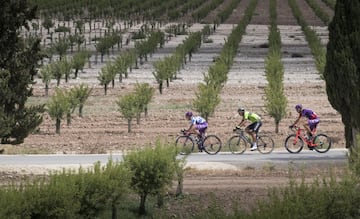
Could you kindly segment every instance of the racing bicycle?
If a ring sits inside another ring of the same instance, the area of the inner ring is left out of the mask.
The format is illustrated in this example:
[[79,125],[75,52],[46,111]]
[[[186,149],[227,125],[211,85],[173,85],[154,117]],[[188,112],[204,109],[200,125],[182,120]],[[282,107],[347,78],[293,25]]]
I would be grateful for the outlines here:
[[176,138],[175,145],[180,151],[179,153],[182,155],[187,155],[194,151],[195,146],[196,144],[199,151],[200,152],[204,151],[208,154],[212,155],[216,154],[221,150],[222,144],[220,138],[213,134],[201,137],[202,138],[199,137],[195,134],[190,134],[190,135],[185,133],[185,130],[182,129],[179,136]]
[[310,150],[314,150],[320,153],[324,153],[328,151],[330,149],[332,142],[331,138],[327,136],[328,135],[322,133],[318,134],[316,134],[316,129],[312,130],[312,136],[314,136],[310,140],[306,134],[306,130],[297,126],[292,126],[294,127],[290,128],[295,133],[288,135],[288,136],[285,141],[285,147],[288,152],[293,153],[299,153],[303,148],[305,143]]
[[[251,137],[245,134],[243,129],[237,129],[237,128],[233,130],[236,134],[229,139],[228,142],[229,150],[234,154],[240,154],[244,153],[248,145],[251,146],[252,142]],[[273,139],[269,136],[260,134],[261,133],[256,133],[256,137],[257,149],[260,153],[264,154],[268,154],[272,152],[274,148],[274,143]]]

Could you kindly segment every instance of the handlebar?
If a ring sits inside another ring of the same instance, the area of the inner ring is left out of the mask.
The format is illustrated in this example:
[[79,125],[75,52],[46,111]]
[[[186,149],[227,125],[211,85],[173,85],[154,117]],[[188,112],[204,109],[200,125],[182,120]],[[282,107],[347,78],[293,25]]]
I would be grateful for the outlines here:
[[294,126],[289,126],[289,129],[293,131],[298,131],[300,129],[301,130],[300,126],[296,125],[292,125]]

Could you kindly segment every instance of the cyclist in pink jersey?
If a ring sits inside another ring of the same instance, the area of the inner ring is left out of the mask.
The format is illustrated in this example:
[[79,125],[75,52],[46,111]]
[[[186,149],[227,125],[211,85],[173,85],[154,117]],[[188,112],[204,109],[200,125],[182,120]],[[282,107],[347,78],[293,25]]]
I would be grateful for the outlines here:
[[[298,118],[296,120],[293,124],[294,125],[288,126],[291,128],[299,122],[303,125],[306,130],[310,140],[313,136],[312,137],[312,132],[317,126],[320,121],[316,113],[310,109],[305,109],[301,104],[297,104],[295,107],[296,110],[299,114]],[[305,120],[301,120],[302,118],[307,119]]]

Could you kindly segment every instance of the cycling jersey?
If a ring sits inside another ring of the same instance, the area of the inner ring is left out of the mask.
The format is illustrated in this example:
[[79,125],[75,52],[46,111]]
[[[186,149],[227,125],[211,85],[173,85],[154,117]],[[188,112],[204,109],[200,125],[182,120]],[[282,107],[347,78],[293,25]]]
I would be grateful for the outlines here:
[[244,119],[247,120],[251,121],[252,123],[261,121],[261,117],[258,115],[254,113],[251,113],[247,111],[245,111],[244,114]]
[[190,124],[201,124],[206,123],[206,120],[200,116],[195,116],[191,117],[191,119]]
[[316,119],[318,118],[316,113],[313,111],[309,109],[304,109],[301,111],[301,115],[304,117],[305,117],[310,120]]

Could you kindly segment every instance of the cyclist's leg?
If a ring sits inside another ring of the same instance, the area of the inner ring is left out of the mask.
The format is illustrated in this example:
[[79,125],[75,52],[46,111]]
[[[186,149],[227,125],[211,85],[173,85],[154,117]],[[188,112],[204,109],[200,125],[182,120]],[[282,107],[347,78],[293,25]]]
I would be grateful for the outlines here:
[[208,125],[208,123],[204,123],[196,125],[196,128],[198,132],[198,136],[202,138],[203,140],[205,136],[205,135]]
[[311,136],[310,123],[311,125],[310,120],[306,120],[308,121],[304,121],[303,120],[302,125],[306,131],[306,134],[309,136]]
[[245,130],[251,137],[252,139],[252,145],[253,147],[255,143],[256,145],[256,141],[255,134],[256,134],[254,130],[255,126],[256,128],[257,122],[256,122],[254,123],[253,123],[246,127]]
[[319,122],[319,119],[311,119],[313,120],[308,120],[308,131],[307,129],[309,136],[313,137],[314,130],[316,130],[316,128]]

